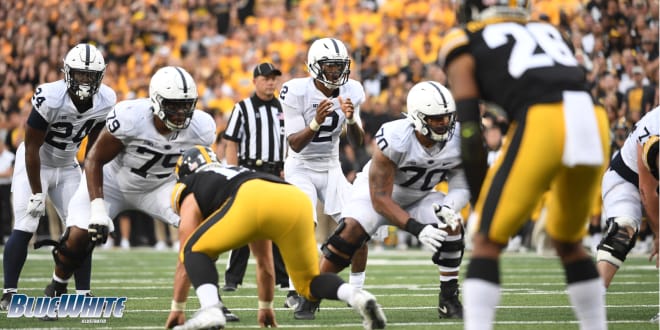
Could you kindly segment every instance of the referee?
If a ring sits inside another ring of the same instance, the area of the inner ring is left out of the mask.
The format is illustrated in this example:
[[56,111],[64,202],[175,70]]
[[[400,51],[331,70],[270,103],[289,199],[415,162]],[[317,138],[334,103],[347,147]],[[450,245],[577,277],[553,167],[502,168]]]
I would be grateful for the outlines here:
[[[282,177],[285,144],[284,129],[284,118],[281,104],[274,94],[278,77],[283,74],[270,63],[261,63],[253,71],[253,82],[255,86],[255,93],[250,97],[239,101],[235,106],[230,116],[227,127],[223,136],[226,142],[225,157],[228,165],[240,165],[244,167]],[[228,264],[225,273],[225,284],[222,291],[235,291],[242,281],[245,274],[250,252],[249,247],[245,246],[231,251]],[[289,279],[278,248],[273,244],[273,253],[275,268],[276,282],[282,289],[289,288]]]

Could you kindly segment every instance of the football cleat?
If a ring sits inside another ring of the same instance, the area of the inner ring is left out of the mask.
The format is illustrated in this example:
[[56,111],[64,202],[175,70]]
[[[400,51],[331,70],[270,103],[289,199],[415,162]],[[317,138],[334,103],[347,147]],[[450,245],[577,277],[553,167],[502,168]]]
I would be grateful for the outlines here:
[[[60,283],[53,280],[45,289],[44,292],[47,297],[58,297],[62,295],[67,293],[67,283]],[[54,318],[47,315],[44,316],[39,319],[45,321],[54,321],[58,320],[57,314]]]
[[450,298],[444,298],[440,294],[439,301],[439,305],[438,307],[439,319],[448,318],[463,319],[463,307],[457,295],[453,296]]
[[294,314],[294,318],[298,320],[315,320],[315,313],[318,308],[319,310],[320,301],[313,302],[308,300],[303,297],[299,297],[299,302],[295,309]]
[[11,302],[12,297],[15,293],[16,295],[16,291],[10,291],[3,293],[3,294],[0,300],[0,310],[6,311],[8,308]]
[[227,307],[223,306],[222,307],[222,311],[225,316],[227,322],[238,322],[240,321],[239,317],[228,309]]
[[352,305],[355,310],[359,312],[363,319],[363,325],[365,330],[378,329],[384,329],[387,321],[385,316],[379,304],[377,304],[376,299],[373,295],[366,291],[362,290],[358,290],[354,295]]
[[222,291],[227,292],[233,292],[237,290],[238,284],[236,283],[231,282],[227,282],[222,288]]
[[184,324],[173,327],[173,330],[186,330],[209,329],[217,329],[224,328],[226,323],[226,319],[222,309],[223,305],[220,303],[199,310],[194,314],[192,318],[188,319]]
[[293,293],[288,293],[283,306],[285,308],[290,308],[295,310],[303,298],[293,291]]

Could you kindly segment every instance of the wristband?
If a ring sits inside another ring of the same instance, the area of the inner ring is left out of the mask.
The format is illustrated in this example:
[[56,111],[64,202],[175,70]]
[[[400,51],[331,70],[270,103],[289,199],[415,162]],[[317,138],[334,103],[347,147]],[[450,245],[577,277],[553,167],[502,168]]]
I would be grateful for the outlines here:
[[97,198],[91,201],[90,214],[94,215],[95,214],[100,214],[107,215],[107,212],[103,198]]
[[258,309],[273,309],[273,301],[263,301],[259,300],[258,303]]
[[418,237],[419,234],[423,229],[426,225],[420,223],[413,218],[409,218],[406,224],[405,225],[404,230],[410,233],[416,237]]
[[352,125],[356,124],[357,121],[353,118],[346,118],[346,121],[348,125]]
[[171,311],[177,312],[181,312],[185,311],[186,306],[186,302],[177,302],[174,300],[172,300],[171,303]]
[[312,131],[316,132],[320,129],[320,125],[316,120],[314,117],[313,120],[310,122],[309,127]]

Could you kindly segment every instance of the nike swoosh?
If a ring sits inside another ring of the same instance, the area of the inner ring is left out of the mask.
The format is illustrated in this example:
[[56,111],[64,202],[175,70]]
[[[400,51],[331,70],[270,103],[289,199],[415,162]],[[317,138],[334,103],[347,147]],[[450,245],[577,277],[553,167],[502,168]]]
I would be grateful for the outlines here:
[[447,309],[446,306],[441,306],[443,307],[438,307],[438,309],[441,313],[445,314],[447,313]]

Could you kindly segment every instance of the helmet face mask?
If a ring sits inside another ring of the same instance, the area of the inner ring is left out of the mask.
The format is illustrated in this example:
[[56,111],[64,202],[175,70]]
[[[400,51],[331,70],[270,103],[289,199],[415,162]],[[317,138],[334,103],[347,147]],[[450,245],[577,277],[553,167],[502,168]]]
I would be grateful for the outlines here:
[[329,89],[335,89],[343,85],[348,81],[350,73],[350,60],[346,48],[342,42],[336,39],[330,38],[323,38],[315,41],[310,47],[308,54],[308,60],[307,65],[311,76],[322,83]]
[[456,118],[456,106],[453,97],[449,91],[438,82],[428,81],[421,82],[412,87],[407,96],[407,117],[413,124],[416,131],[430,139],[436,142],[446,142],[453,136],[455,128]]
[[153,76],[150,83],[150,97],[152,104],[152,112],[165,124],[168,129],[175,131],[187,128],[190,124],[195,108],[198,96],[195,82],[191,76],[183,69],[179,67],[170,66],[159,69]]
[[174,173],[177,180],[179,181],[187,176],[210,166],[220,164],[216,155],[211,148],[199,145],[198,145],[185,151],[178,159],[176,164]]
[[65,81],[70,95],[77,97],[82,101],[90,98],[98,92],[102,80],[104,76],[106,66],[101,52],[92,45],[88,44],[79,44],[68,52],[64,60],[64,66],[63,70],[65,77]]

